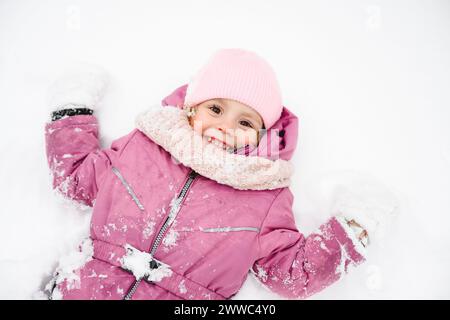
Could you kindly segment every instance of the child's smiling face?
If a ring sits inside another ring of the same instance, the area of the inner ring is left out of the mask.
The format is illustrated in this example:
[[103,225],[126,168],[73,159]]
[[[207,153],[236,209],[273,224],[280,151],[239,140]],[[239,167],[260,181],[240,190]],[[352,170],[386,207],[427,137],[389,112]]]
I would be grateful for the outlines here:
[[237,148],[247,145],[258,146],[259,132],[263,127],[263,121],[259,113],[252,108],[235,100],[227,99],[221,99],[217,98],[202,102],[194,107],[196,113],[188,119],[194,130],[213,141],[217,140],[224,145],[224,149],[232,147]]

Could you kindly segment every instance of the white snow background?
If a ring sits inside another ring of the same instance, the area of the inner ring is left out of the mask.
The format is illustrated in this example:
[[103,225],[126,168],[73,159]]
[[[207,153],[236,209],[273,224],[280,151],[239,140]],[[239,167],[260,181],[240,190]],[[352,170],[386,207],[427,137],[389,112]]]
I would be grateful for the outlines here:
[[[255,51],[267,59],[275,69],[283,92],[284,104],[300,117],[300,129],[297,153],[293,160],[296,166],[292,190],[295,196],[294,209],[299,229],[307,233],[326,220],[325,203],[314,203],[314,185],[338,174],[371,175],[396,192],[401,204],[401,211],[385,246],[374,246],[366,263],[355,269],[333,286],[316,295],[311,299],[450,299],[450,1],[389,1],[385,0],[337,1],[211,1],[75,1],[26,1],[0,0],[0,151],[0,299],[36,299],[61,257],[75,248],[88,231],[90,213],[65,203],[52,192],[45,155],[44,126],[49,117],[45,102],[48,85],[71,63],[83,61],[101,65],[111,74],[112,82],[103,101],[99,116],[103,147],[133,129],[135,116],[187,81],[216,49],[230,47],[240,47]],[[279,297],[263,289],[251,275],[235,299],[270,299]]]

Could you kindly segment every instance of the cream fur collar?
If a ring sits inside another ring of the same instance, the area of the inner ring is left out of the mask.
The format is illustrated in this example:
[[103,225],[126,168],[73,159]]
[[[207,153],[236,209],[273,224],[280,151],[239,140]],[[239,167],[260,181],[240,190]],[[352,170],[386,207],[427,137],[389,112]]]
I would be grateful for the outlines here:
[[136,120],[136,125],[138,129],[172,155],[176,160],[198,172],[199,174],[223,184],[242,190],[260,190],[275,189],[289,186],[293,170],[292,164],[288,161],[282,159],[272,160],[259,156],[247,156],[230,153],[208,142],[190,126],[187,116],[185,111],[177,107],[167,106],[156,106],[138,116]]

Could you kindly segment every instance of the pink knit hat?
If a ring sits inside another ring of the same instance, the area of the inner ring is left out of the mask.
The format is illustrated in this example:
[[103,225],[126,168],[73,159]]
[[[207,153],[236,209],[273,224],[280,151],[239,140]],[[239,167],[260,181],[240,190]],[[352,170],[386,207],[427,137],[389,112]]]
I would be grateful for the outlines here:
[[260,114],[264,122],[265,128],[268,129],[280,118],[283,106],[282,105],[281,93],[275,73],[269,64],[263,58],[252,52],[240,49],[221,49],[212,55],[208,61],[199,71],[189,84],[186,94],[185,101],[185,106],[193,106],[210,99],[219,98],[231,99],[250,106]]

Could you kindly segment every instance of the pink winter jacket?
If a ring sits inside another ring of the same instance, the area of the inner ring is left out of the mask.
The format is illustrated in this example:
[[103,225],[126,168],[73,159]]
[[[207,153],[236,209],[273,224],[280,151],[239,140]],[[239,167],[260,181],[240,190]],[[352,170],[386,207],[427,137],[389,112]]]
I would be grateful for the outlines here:
[[[238,292],[250,271],[267,287],[287,298],[305,298],[325,288],[340,278],[350,264],[360,264],[364,259],[357,242],[344,222],[333,217],[312,234],[305,236],[297,229],[292,210],[293,195],[288,187],[293,168],[289,161],[296,147],[298,118],[285,107],[279,121],[266,133],[259,146],[249,154],[229,154],[211,144],[205,144],[201,152],[190,146],[198,135],[189,127],[182,108],[186,86],[182,86],[163,100],[162,105],[140,115],[136,121],[137,129],[114,141],[109,149],[100,149],[97,118],[90,115],[71,116],[46,124],[46,150],[55,188],[71,199],[93,207],[90,236],[93,249],[92,254],[81,268],[73,270],[75,277],[65,278],[58,274],[54,277],[53,298],[74,299],[229,299]],[[129,261],[142,256],[149,272],[139,274]],[[226,158],[227,164],[221,163],[220,157]]]

